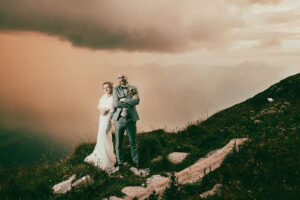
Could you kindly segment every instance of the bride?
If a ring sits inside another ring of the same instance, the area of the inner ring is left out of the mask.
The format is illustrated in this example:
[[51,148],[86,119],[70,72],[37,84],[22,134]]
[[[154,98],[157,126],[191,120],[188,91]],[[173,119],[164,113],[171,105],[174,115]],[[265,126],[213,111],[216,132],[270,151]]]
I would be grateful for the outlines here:
[[105,94],[100,98],[98,106],[98,110],[100,111],[100,115],[99,126],[97,141],[96,145],[92,153],[85,158],[84,161],[102,169],[109,173],[111,173],[118,170],[113,166],[116,162],[116,157],[114,151],[112,140],[111,128],[112,128],[111,120],[114,107],[113,104],[113,99],[112,95],[113,85],[111,82],[104,82],[103,87]]

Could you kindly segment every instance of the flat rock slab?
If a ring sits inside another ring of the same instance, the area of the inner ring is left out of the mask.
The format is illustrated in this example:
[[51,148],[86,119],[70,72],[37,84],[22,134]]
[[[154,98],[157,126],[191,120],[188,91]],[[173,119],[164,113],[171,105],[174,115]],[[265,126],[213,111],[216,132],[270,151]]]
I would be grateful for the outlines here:
[[201,198],[208,198],[206,197],[211,196],[215,194],[219,191],[221,190],[219,189],[223,186],[220,184],[216,184],[212,189],[208,191],[201,194],[200,195]]
[[130,187],[126,187],[122,189],[122,192],[128,196],[129,197],[135,198],[134,197],[142,195],[146,193],[146,188],[139,186],[128,186]]
[[168,159],[174,164],[178,164],[182,162],[186,157],[188,154],[189,156],[189,153],[179,152],[174,152],[172,153],[171,153],[168,155]]
[[226,145],[222,148],[217,150],[214,150],[213,153],[209,153],[209,155],[199,159],[196,163],[185,169],[175,174],[178,178],[178,183],[183,184],[191,183],[195,182],[204,176],[208,173],[215,170],[216,169],[221,166],[222,163],[227,154],[231,153],[232,149],[236,146],[237,147],[242,144],[249,139],[247,138],[243,138],[239,139],[233,139]]
[[112,197],[101,199],[104,200],[122,200],[124,199],[114,196],[110,196]]
[[[226,145],[223,148],[215,150],[209,153],[206,157],[201,158],[189,167],[175,174],[178,179],[179,184],[183,184],[192,183],[197,181],[208,173],[220,167],[223,161],[227,154],[231,153],[232,150],[235,146],[236,148],[243,143],[249,139],[247,138],[243,138],[239,139],[233,139]],[[159,181],[155,181],[155,183],[151,184],[145,188],[136,186],[123,188],[121,191],[127,195],[124,199],[133,199],[135,196],[139,199],[145,199],[155,190],[157,194],[161,194],[169,184],[170,180],[168,177]]]
[[73,175],[68,179],[67,180],[57,184],[52,187],[54,188],[52,188],[54,193],[59,194],[65,193],[70,190],[71,190],[72,186],[72,181],[76,178],[76,174]]
[[88,175],[85,176],[79,179],[71,185],[73,186],[71,187],[75,187],[76,188],[80,186],[85,185],[85,186],[89,184],[92,184],[93,183],[93,179]]
[[57,184],[52,187],[54,193],[59,194],[66,193],[66,192],[71,190],[73,186],[75,188],[76,188],[83,185],[92,184],[93,182],[92,178],[88,175],[85,176],[79,179],[72,184],[72,181],[76,178],[76,174],[74,174],[68,179],[67,180]]
[[164,177],[159,175],[154,175],[152,176],[146,180],[147,186],[148,187],[150,187],[155,186],[155,185],[165,181],[168,181],[169,179],[168,177]]

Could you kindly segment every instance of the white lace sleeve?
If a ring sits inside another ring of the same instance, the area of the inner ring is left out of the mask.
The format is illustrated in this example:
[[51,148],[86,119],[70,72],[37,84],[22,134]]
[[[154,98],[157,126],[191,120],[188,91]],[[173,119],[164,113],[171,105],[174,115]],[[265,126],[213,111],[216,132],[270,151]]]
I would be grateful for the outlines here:
[[104,105],[104,96],[102,96],[99,100],[97,108],[99,111],[101,107],[102,109],[104,107],[103,103]]
[[109,108],[111,113],[114,111],[113,98],[111,98],[113,97],[109,98],[108,107]]

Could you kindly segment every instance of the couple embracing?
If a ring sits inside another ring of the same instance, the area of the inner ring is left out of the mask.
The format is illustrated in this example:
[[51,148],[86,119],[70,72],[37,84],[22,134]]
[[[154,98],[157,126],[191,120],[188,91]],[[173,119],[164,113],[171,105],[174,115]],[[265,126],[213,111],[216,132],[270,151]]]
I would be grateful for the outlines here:
[[[138,151],[136,141],[136,122],[139,118],[136,108],[140,101],[137,88],[128,84],[126,76],[122,73],[118,75],[119,85],[114,88],[112,82],[104,82],[103,87],[105,94],[99,99],[98,109],[100,112],[100,116],[97,143],[92,153],[85,158],[84,161],[92,164],[110,173],[117,171],[119,167],[123,167],[124,162],[123,157],[122,143],[125,130],[126,130],[130,143],[132,160],[135,167],[139,170]],[[114,121],[115,133],[115,148],[116,156],[114,153],[111,130],[112,126],[112,120]]]

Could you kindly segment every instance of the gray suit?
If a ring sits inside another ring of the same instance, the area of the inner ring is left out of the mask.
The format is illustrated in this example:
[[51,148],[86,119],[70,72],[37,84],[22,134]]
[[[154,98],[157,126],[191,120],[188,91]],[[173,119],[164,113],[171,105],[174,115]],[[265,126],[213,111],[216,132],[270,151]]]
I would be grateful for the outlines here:
[[[137,88],[133,86],[129,85],[127,87],[127,91],[125,90],[119,85],[113,89],[113,101],[115,109],[112,118],[114,121],[116,136],[116,142],[115,146],[117,159],[118,164],[122,164],[124,162],[123,160],[122,143],[125,129],[127,133],[129,138],[131,150],[131,154],[133,163],[138,164],[138,151],[136,143],[136,122],[139,118],[136,108],[140,101]],[[135,90],[138,97],[137,99],[132,99],[132,95],[128,94],[131,89]],[[121,116],[123,111],[125,114],[124,107],[126,110],[126,116]],[[124,98],[124,102],[120,100]]]

